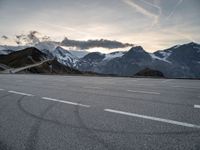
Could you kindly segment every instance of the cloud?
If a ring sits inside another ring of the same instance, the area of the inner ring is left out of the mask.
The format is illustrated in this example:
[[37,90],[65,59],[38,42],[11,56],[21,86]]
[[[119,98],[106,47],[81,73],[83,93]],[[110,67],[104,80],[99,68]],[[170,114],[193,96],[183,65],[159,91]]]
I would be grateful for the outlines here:
[[137,11],[150,18],[153,18],[153,25],[157,24],[159,22],[159,18],[162,12],[161,7],[159,7],[159,6],[148,2],[144,0],[137,0],[139,1],[146,5],[147,6],[152,8],[157,11],[157,13],[151,12],[153,11],[148,10],[144,7],[143,6],[136,3],[135,0],[122,0],[124,3],[128,5],[137,10]]
[[183,0],[179,0],[172,11],[170,13],[166,18],[167,21],[170,17],[172,17],[176,11],[176,9],[180,6],[178,5],[182,5],[180,4],[184,1]]
[[83,41],[71,40],[67,38],[65,38],[61,43],[62,46],[75,47],[77,47],[81,49],[87,49],[100,47],[103,48],[113,49],[120,48],[124,48],[134,46],[133,44],[126,43],[122,43],[117,41],[105,40],[104,39],[98,40],[93,40]]

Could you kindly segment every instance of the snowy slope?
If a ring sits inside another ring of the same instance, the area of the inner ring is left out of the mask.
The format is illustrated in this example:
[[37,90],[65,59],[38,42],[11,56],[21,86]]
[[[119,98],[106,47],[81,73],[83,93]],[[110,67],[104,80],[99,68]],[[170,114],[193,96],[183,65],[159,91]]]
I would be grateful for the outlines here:
[[73,55],[68,51],[59,46],[52,52],[53,55],[60,63],[65,65],[71,67],[75,68],[77,64],[77,63],[80,59],[77,57]]
[[172,63],[166,59],[170,56],[170,53],[159,52],[164,56],[162,57],[157,56],[153,53],[150,53],[150,57],[151,56],[153,60],[157,60],[155,59],[169,63]]
[[108,61],[113,59],[116,58],[122,57],[125,53],[126,52],[115,52],[107,54],[106,53],[104,60],[107,60]]

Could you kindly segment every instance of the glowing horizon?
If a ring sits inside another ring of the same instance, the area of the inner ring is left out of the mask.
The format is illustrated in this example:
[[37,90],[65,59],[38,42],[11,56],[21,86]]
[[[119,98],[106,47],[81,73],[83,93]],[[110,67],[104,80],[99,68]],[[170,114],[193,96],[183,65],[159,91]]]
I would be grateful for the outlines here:
[[12,37],[12,36],[33,30],[35,30],[49,36],[54,40],[59,41],[65,37],[76,40],[101,39],[116,40],[125,43],[130,43],[143,46],[145,50],[152,52],[158,50],[165,49],[174,45],[187,43],[190,42],[200,42],[200,20],[199,16],[200,10],[200,4],[199,0],[167,0],[169,1],[161,0],[108,0],[110,1],[102,0],[75,0],[77,1],[69,0],[56,0],[58,1],[51,0],[41,1],[37,0],[33,1],[29,0],[19,0],[15,2],[11,0],[2,0],[0,3],[0,16],[1,22],[0,31],[0,36],[4,35]]

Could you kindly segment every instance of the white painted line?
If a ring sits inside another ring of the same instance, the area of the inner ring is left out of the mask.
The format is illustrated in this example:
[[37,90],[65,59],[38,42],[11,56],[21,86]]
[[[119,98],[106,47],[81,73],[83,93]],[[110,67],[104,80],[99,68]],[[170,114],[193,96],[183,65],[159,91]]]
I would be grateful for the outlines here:
[[4,91],[4,89],[0,89],[0,91]]
[[194,105],[194,108],[196,108],[200,109],[200,105]]
[[34,96],[34,95],[26,93],[19,92],[15,91],[9,91],[7,92],[20,95],[27,96]]
[[176,121],[167,119],[160,118],[149,116],[142,115],[133,113],[126,112],[110,109],[104,109],[104,111],[113,113],[125,115],[134,117],[146,119],[160,122],[171,124],[181,126],[192,128],[196,128],[200,129],[200,126],[198,125],[188,123]]
[[175,88],[179,88],[192,89],[199,89],[199,87],[192,87],[180,86],[171,86]]
[[152,94],[159,95],[161,93],[155,92],[143,91],[138,91],[130,90],[126,90],[130,92],[137,93],[148,94]]
[[78,103],[67,101],[57,99],[45,97],[42,97],[43,100],[45,100],[57,102],[63,103],[67,104],[80,106],[89,108],[91,106],[87,105],[86,105]]

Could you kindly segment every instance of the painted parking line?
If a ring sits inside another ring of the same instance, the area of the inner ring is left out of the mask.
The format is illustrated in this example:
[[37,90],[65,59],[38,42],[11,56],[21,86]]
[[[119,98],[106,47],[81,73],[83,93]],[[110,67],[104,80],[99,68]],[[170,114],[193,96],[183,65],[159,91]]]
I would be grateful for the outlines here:
[[0,91],[4,91],[5,90],[0,88]]
[[196,108],[200,109],[200,105],[194,105],[194,108]]
[[196,128],[200,129],[200,126],[198,125],[188,123],[176,121],[167,119],[160,118],[156,117],[143,115],[134,113],[126,112],[117,110],[109,109],[104,109],[104,111],[118,114],[129,116],[140,118],[154,121],[166,123],[175,125],[187,127],[192,128]]
[[152,94],[159,95],[161,94],[157,92],[143,91],[139,91],[131,90],[127,90],[128,92],[137,93],[148,94]]
[[46,97],[42,97],[43,100],[53,101],[56,102],[63,103],[71,105],[82,106],[80,107],[85,107],[89,108],[91,106],[87,105],[86,105],[78,103],[68,101],[57,99]]
[[34,95],[26,93],[14,91],[9,91],[7,92],[20,95],[27,96],[34,96]]
[[181,86],[172,86],[173,88],[177,88],[190,89],[200,89],[199,87],[193,87]]

